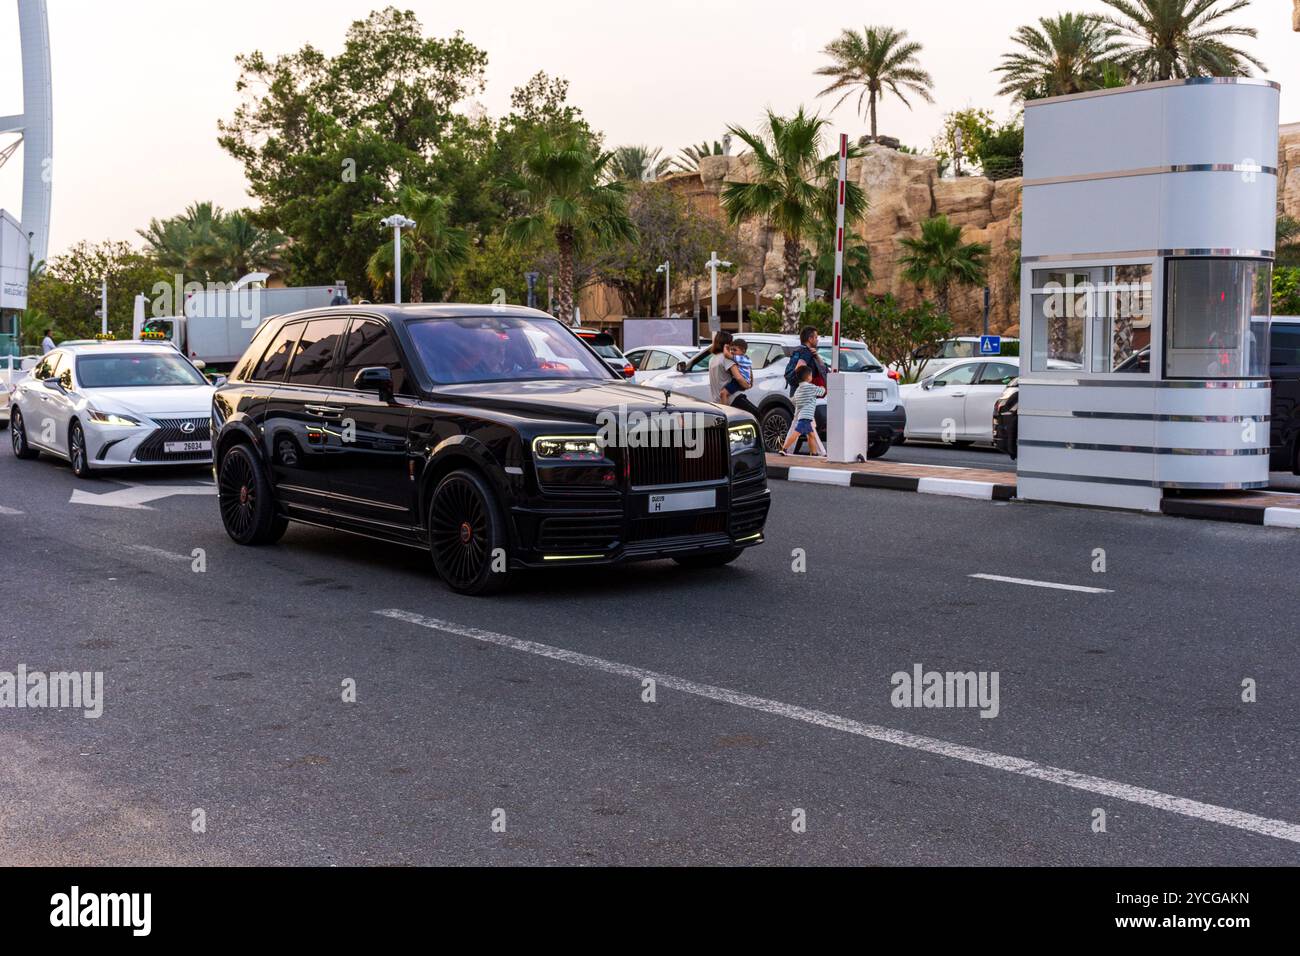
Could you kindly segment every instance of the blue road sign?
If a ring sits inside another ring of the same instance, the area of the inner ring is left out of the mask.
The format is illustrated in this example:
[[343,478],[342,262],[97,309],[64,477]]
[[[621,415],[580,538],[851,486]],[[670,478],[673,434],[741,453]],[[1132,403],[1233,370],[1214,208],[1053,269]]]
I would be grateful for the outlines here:
[[996,335],[982,335],[980,338],[980,355],[1000,355],[1001,351],[1001,337]]

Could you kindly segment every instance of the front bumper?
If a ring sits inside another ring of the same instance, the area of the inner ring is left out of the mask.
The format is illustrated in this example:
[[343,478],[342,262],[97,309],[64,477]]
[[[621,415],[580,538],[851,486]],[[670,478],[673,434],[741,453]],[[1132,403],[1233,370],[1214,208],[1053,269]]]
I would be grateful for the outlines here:
[[89,420],[82,423],[92,468],[127,468],[174,465],[204,465],[212,462],[210,419],[207,415],[189,413],[145,419],[140,426],[101,425]]

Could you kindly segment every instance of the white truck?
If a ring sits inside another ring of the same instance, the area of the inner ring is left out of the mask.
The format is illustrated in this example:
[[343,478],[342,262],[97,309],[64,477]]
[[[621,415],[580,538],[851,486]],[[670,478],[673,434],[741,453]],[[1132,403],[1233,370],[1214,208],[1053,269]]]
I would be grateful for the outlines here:
[[228,371],[240,359],[260,324],[275,316],[304,309],[348,303],[346,284],[341,282],[329,286],[265,288],[260,285],[268,277],[266,273],[250,273],[227,289],[197,291],[184,294],[184,315],[147,316],[148,301],[145,295],[136,296],[132,338],[169,341],[187,357],[200,360],[205,370]]

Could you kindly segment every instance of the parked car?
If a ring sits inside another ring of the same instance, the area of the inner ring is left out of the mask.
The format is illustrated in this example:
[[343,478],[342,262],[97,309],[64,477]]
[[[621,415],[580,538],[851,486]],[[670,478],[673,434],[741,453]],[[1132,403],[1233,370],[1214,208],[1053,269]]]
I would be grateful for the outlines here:
[[[754,368],[754,384],[745,394],[758,409],[764,445],[768,451],[775,452],[780,448],[789,429],[794,411],[784,373],[789,358],[800,343],[797,335],[765,333],[746,333],[741,336],[749,345],[748,355]],[[884,455],[892,444],[903,437],[906,413],[899,397],[898,385],[863,342],[841,340],[840,371],[868,375],[868,456],[873,459]],[[708,378],[708,367],[711,356],[707,349],[680,363],[673,370],[657,376],[649,383],[655,388],[684,393],[706,401],[712,400]],[[819,433],[825,436],[826,412],[824,399],[817,405],[816,420]],[[829,364],[832,348],[823,339],[818,352]]]
[[922,378],[939,374],[955,364],[970,359],[984,358],[988,359],[1015,358],[1019,357],[1019,339],[1012,337],[1001,337],[1001,350],[998,356],[980,356],[980,336],[958,336],[942,341],[932,348],[919,348],[913,351],[912,356],[914,360],[926,358],[925,364],[921,370]]
[[0,355],[0,432],[9,427],[11,394],[18,381],[27,375],[39,360],[39,356]]
[[662,373],[674,369],[678,363],[692,358],[698,354],[700,348],[685,346],[667,346],[655,345],[636,348],[626,353],[626,357],[636,370],[633,380],[636,384],[644,384],[657,377]]
[[593,329],[578,327],[570,329],[588,344],[609,366],[613,371],[624,379],[633,379],[636,370],[632,363],[626,358],[618,347],[614,338],[609,334]]
[[927,376],[922,382],[901,386],[900,395],[907,412],[905,436],[909,439],[942,440],[965,446],[977,442],[993,442],[993,406],[1006,387],[1019,373],[1019,358],[1009,357],[992,360],[981,359],[953,364],[937,374]]
[[205,465],[211,462],[210,413],[214,389],[196,367],[170,345],[127,341],[59,347],[43,356],[28,376],[17,382],[11,400],[11,446],[16,458],[30,460],[44,452],[69,460],[77,477],[89,478],[104,470],[175,464]]
[[[751,414],[624,383],[580,337],[543,311],[473,305],[339,306],[278,317],[260,330],[213,402],[219,508],[228,536],[244,546],[275,542],[293,520],[429,550],[437,573],[456,592],[484,595],[503,587],[514,570],[670,558],[693,569],[722,566],[761,541],[770,501],[758,428]],[[608,414],[621,412],[631,421],[666,414],[671,421],[704,423],[693,445],[602,440]]]
[[1271,440],[1270,469],[1300,474],[1300,316],[1273,316],[1270,337],[1270,373],[1272,380],[1272,395],[1270,432]]

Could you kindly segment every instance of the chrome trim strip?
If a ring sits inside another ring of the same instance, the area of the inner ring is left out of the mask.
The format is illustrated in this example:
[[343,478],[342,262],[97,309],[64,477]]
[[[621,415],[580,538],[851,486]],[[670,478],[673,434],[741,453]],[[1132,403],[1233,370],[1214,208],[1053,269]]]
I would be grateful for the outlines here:
[[1115,260],[1140,259],[1148,259],[1162,257],[1215,257],[1275,259],[1275,250],[1264,250],[1221,248],[1173,248],[1106,252],[1021,256],[1022,263],[1056,262],[1071,262],[1095,260],[1103,264],[1122,264]]
[[1095,411],[1035,410],[1022,409],[1017,413],[1023,417],[1042,417],[1162,422],[1191,423],[1241,423],[1250,422],[1265,423],[1271,421],[1271,415],[1183,415]]
[[1021,378],[1018,383],[1022,386],[1071,386],[1094,387],[1146,388],[1246,389],[1271,388],[1271,379],[1240,379],[1206,380],[1180,379],[1174,380],[1144,378],[1130,381],[1106,379],[1031,379]]
[[1020,471],[1017,478],[1029,478],[1045,480],[1084,483],[1113,484],[1129,486],[1175,489],[1200,490],[1249,490],[1269,487],[1268,480],[1259,482],[1207,483],[1161,481],[1054,473]]
[[405,507],[372,500],[345,495],[335,492],[318,490],[292,484],[280,484],[276,490],[285,490],[318,497],[322,497],[335,501],[357,504],[378,509],[402,512],[408,511]]
[[1259,173],[1276,176],[1278,172],[1277,167],[1257,164],[1231,163],[1206,163],[1202,164],[1179,164],[1138,168],[1110,171],[1028,179],[1022,180],[1022,188],[1112,179],[1195,172],[1218,172]]
[[1126,445],[1029,439],[1019,438],[1019,445],[1059,449],[1163,455],[1222,457],[1254,456],[1271,454],[1269,448],[1222,449],[1211,449]]
[[1074,101],[1102,96],[1145,91],[1168,87],[1206,85],[1240,85],[1269,87],[1280,91],[1281,87],[1278,82],[1254,77],[1195,77],[1151,82],[1107,89],[1035,99],[1026,100],[1023,104],[1025,108],[1062,102],[1067,100]]

